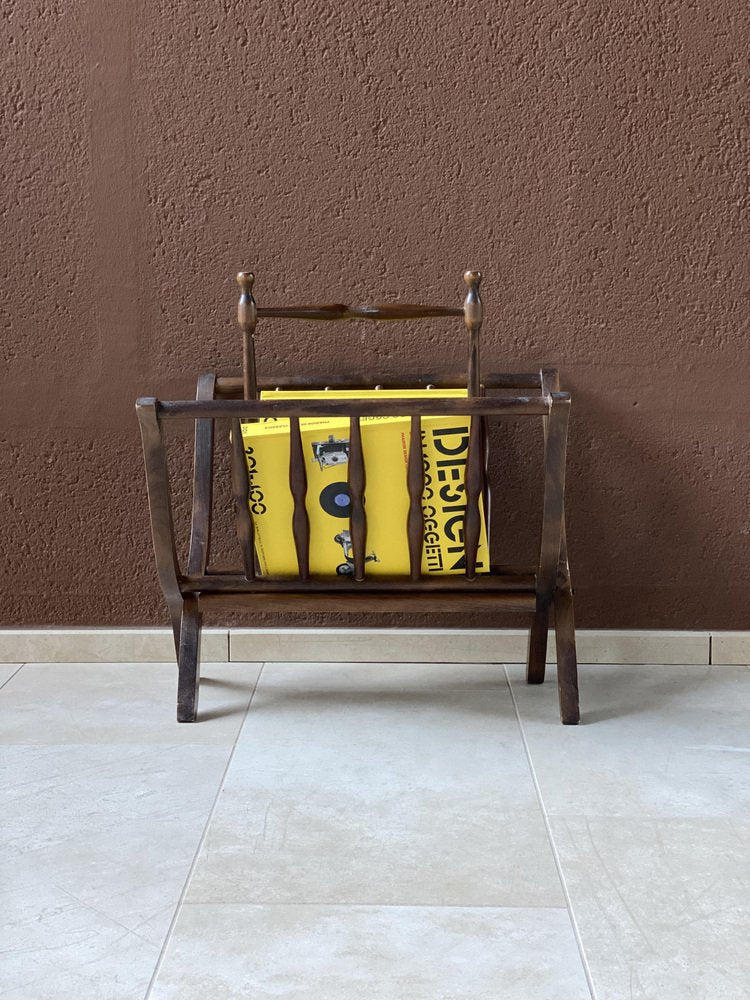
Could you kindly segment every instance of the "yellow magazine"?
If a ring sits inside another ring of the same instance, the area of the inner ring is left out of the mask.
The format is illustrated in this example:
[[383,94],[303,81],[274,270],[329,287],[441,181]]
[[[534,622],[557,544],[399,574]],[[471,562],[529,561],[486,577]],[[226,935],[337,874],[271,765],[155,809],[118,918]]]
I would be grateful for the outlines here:
[[[354,571],[349,524],[351,501],[348,484],[349,426],[348,417],[312,417],[299,419],[308,486],[306,503],[310,527],[310,573],[317,576],[348,575]],[[409,503],[406,476],[411,434],[409,417],[361,417],[362,444],[366,473],[365,504],[367,523],[366,575],[408,575],[409,565],[406,525]],[[425,527],[422,571],[425,575],[464,573],[463,525],[465,513],[464,479],[470,428],[470,417],[423,417],[422,422],[422,445],[425,473],[423,504]],[[291,527],[294,504],[289,486],[289,420],[283,418],[242,423],[243,445],[247,459],[250,488],[250,510],[254,521],[256,550],[262,575],[296,576],[298,569]],[[466,390],[376,390],[278,391],[263,393],[264,399],[359,398],[372,394],[380,398],[466,397]],[[476,572],[490,571],[483,506],[480,499],[481,528]]]

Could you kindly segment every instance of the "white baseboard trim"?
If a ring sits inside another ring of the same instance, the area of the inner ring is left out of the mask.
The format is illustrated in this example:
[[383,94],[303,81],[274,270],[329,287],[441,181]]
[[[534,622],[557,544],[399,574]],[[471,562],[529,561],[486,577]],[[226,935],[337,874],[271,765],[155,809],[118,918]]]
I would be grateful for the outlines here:
[[[206,662],[224,661],[387,662],[525,662],[528,631],[516,629],[420,629],[292,628],[230,629],[210,628],[203,631],[201,658]],[[101,662],[160,662],[175,658],[171,630],[151,628],[50,628],[46,629],[0,629],[0,663]],[[748,665],[750,661],[750,632],[724,631],[618,630],[579,630],[577,634],[580,663],[623,664]],[[554,660],[554,637],[551,633],[548,660]]]
[[[93,662],[161,662],[176,658],[172,629],[146,628],[47,628],[43,629],[0,629],[0,662],[38,663]],[[202,637],[202,653],[205,660],[224,661],[229,659],[228,629],[204,629]]]
[[[528,630],[452,629],[275,629],[258,630],[238,628],[230,630],[230,655],[232,660],[343,661],[352,662],[495,662],[522,663],[526,661]],[[577,643],[580,662],[618,664],[710,664],[710,632],[578,630]],[[554,633],[550,634],[547,662],[554,662]]]

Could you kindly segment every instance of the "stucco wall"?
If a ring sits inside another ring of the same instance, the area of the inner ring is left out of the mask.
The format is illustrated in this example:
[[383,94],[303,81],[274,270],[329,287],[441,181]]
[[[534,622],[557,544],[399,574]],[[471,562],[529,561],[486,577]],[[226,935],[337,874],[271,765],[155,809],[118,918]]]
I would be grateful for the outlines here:
[[[153,568],[134,401],[137,395],[191,394],[198,369],[232,370],[239,355],[233,275],[241,266],[256,269],[258,300],[459,300],[466,265],[485,271],[484,363],[495,370],[556,362],[575,395],[569,459],[569,541],[581,626],[747,627],[748,542],[750,538],[747,401],[748,19],[746,0],[495,4],[425,0],[387,4],[191,2],[4,0],[1,8],[6,89],[2,120],[2,465],[3,624],[140,624],[166,621]],[[426,339],[391,327],[377,340],[367,325],[304,333],[283,326],[259,330],[260,363],[267,372],[312,367],[339,372],[356,363],[392,368],[399,353],[452,367],[464,356],[461,332],[437,323]],[[502,452],[508,501],[507,546],[511,553],[534,540],[522,513],[525,492],[539,485],[525,465],[535,443],[511,426]]]

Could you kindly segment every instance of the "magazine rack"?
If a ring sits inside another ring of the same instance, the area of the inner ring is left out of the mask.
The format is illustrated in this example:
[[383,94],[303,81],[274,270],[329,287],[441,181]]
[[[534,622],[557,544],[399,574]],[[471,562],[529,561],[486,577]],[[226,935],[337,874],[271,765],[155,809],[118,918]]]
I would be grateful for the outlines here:
[[[479,338],[482,316],[479,272],[467,271],[463,277],[469,289],[462,307],[440,307],[401,304],[258,307],[253,297],[253,274],[241,271],[238,319],[243,335],[243,377],[200,376],[196,400],[167,402],[143,397],[136,403],[144,450],[153,541],[159,579],[171,616],[178,662],[177,720],[196,721],[200,634],[204,612],[327,612],[334,594],[336,613],[520,612],[531,618],[527,671],[529,684],[544,681],[550,613],[554,610],[560,713],[563,724],[578,724],[579,714],[573,602],[565,533],[564,502],[565,467],[570,394],[560,391],[557,371],[548,368],[533,374],[485,374],[480,377]],[[466,375],[410,375],[388,379],[369,373],[332,378],[308,377],[257,379],[254,337],[258,319],[284,318],[311,321],[387,321],[424,319],[432,317],[461,317],[468,331],[468,366]],[[531,567],[492,565],[490,574],[476,574],[476,562],[480,533],[480,495],[489,518],[487,423],[494,418],[541,418],[544,428],[544,489],[538,562]],[[348,417],[350,429],[348,484],[351,495],[350,530],[354,569],[351,576],[315,577],[309,573],[310,533],[305,503],[307,482],[299,419],[310,416]],[[367,525],[365,503],[366,475],[359,421],[364,416],[409,416],[412,442],[407,466],[409,575],[396,577],[368,576],[365,571]],[[472,417],[464,485],[466,507],[464,521],[465,573],[458,576],[422,576],[424,470],[421,449],[421,418],[447,415]],[[261,577],[256,570],[253,524],[248,505],[249,484],[239,422],[265,417],[288,418],[290,427],[289,483],[294,505],[291,526],[299,571],[294,578]],[[209,567],[215,423],[232,428],[232,486],[242,566],[233,572]],[[163,424],[174,420],[195,421],[195,439],[191,535],[186,570],[180,568],[176,548]],[[259,400],[259,388],[291,388],[468,388],[468,398],[300,399]]]

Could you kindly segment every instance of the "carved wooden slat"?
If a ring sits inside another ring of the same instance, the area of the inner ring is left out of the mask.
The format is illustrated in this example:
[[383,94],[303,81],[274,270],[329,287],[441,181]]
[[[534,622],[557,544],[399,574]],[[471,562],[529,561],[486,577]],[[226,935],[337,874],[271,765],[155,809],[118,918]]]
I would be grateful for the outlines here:
[[346,321],[360,319],[379,321],[389,321],[462,316],[463,308],[394,303],[396,304],[362,304],[349,306],[344,304],[306,305],[283,307],[260,307],[257,311],[258,316],[264,318],[284,318],[329,321]]
[[350,530],[354,563],[354,580],[360,582],[365,578],[366,544],[366,517],[364,505],[364,495],[366,479],[359,414],[350,417],[350,444],[348,470],[348,480],[351,496]]
[[292,523],[293,538],[296,551],[300,580],[305,581],[309,580],[309,558],[310,536],[309,521],[306,507],[307,477],[299,421],[299,417],[290,417],[290,449],[289,482],[294,504]]
[[255,580],[254,557],[254,527],[249,508],[249,480],[239,420],[233,420],[231,426],[232,448],[232,489],[235,508],[235,519],[237,535],[241,548],[245,578],[249,581]]
[[241,272],[236,276],[241,292],[238,307],[238,322],[243,332],[243,391],[245,399],[255,399],[257,395],[257,382],[254,335],[258,312],[252,291],[255,276],[250,272]]
[[465,573],[467,580],[474,580],[476,576],[476,564],[481,525],[479,502],[483,487],[484,452],[481,423],[478,418],[474,418],[471,423],[465,478],[466,508],[464,527]]
[[481,380],[480,375],[480,349],[479,340],[482,321],[482,305],[479,290],[482,274],[478,271],[465,271],[464,280],[469,288],[464,304],[464,319],[470,338],[467,383],[469,397],[475,397],[480,395]]
[[422,559],[424,534],[423,502],[424,484],[425,480],[421,430],[421,420],[419,416],[412,416],[411,421],[410,443],[407,473],[407,485],[409,497],[409,508],[407,522],[407,531],[411,580],[416,581],[420,580]]

